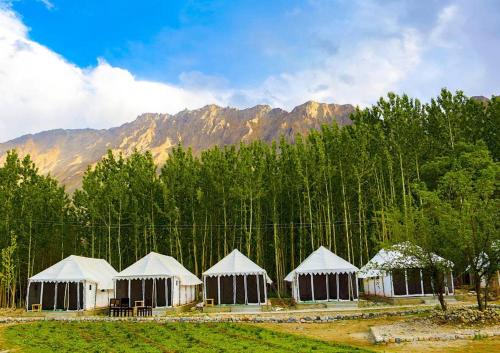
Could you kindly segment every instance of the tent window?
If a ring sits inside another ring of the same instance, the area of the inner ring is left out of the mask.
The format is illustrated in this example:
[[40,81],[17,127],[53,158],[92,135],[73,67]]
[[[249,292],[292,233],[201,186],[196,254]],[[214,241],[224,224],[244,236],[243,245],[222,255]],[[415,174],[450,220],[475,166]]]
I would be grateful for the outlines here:
[[92,290],[92,285],[90,284],[89,286],[89,290]]

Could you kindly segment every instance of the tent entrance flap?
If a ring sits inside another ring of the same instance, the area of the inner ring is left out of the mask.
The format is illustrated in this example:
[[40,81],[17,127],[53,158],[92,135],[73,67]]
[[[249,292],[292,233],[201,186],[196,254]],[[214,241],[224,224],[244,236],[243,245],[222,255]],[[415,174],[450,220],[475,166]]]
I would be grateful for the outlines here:
[[65,310],[67,301],[66,297],[67,287],[67,283],[65,282],[59,282],[57,286],[57,296],[56,309],[59,310]]
[[243,275],[237,275],[236,278],[236,304],[246,304],[245,301],[245,279]]
[[166,280],[162,278],[160,279],[156,279],[155,287],[156,291],[156,303],[155,303],[157,307],[163,307],[167,306],[166,289]]
[[408,294],[413,295],[422,295],[422,285],[420,273],[420,269],[416,269],[412,268],[413,269],[407,269]]
[[126,279],[119,279],[115,281],[116,297],[118,299],[125,298],[129,298],[128,289],[128,280]]
[[406,284],[405,271],[403,270],[393,270],[392,273],[392,279],[394,291],[394,295],[406,295]]
[[32,303],[33,304],[40,304],[40,300],[41,284],[40,282],[30,282],[29,287],[28,305],[28,309],[31,310]]
[[54,308],[55,292],[55,283],[47,282],[45,282],[43,288],[42,306],[42,310],[53,310]]
[[221,276],[220,279],[220,293],[221,299],[220,304],[234,304],[233,278],[232,274],[229,276]]
[[327,291],[326,274],[315,274],[314,276],[313,274],[314,295],[314,299],[317,300],[327,300]]
[[173,295],[172,282],[172,278],[167,278],[167,306],[173,306]]
[[346,273],[340,273],[339,275],[338,273],[339,281],[338,285],[339,289],[339,299],[342,300],[350,300],[350,292],[349,275]]
[[259,302],[258,296],[257,281],[257,276],[255,275],[247,275],[247,299],[249,304],[258,304]]
[[337,274],[329,274],[328,277],[329,300],[336,300],[338,299],[337,294]]
[[142,283],[142,279],[131,279],[130,282],[130,297],[129,295],[130,301],[130,306],[134,306],[135,301],[142,301],[143,299]]
[[154,296],[153,279],[144,279],[144,304],[147,306],[154,306],[155,303],[153,301]]
[[300,301],[311,301],[312,299],[311,274],[299,274],[298,276],[299,288],[299,295]]
[[217,281],[218,283],[218,277],[206,277],[206,298],[209,299],[213,299],[215,304],[219,303],[218,302],[218,286]]
[[[68,285],[68,305],[67,310],[79,310],[83,309],[83,296],[84,288],[82,283],[78,282],[69,282]],[[44,290],[45,292],[45,287]]]

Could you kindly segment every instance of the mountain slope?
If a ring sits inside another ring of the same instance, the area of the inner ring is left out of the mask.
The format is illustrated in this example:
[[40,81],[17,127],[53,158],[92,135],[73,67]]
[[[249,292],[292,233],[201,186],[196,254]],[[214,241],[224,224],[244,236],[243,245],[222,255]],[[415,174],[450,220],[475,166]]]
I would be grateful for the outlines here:
[[109,149],[128,155],[135,149],[140,151],[151,150],[156,163],[164,163],[172,147],[180,143],[193,149],[195,155],[215,145],[237,144],[241,141],[248,142],[259,139],[269,142],[277,139],[282,135],[291,141],[297,133],[306,135],[310,129],[319,129],[321,125],[336,121],[340,127],[352,123],[348,116],[355,108],[349,105],[323,104],[311,101],[296,107],[290,112],[264,105],[260,105],[246,109],[224,108],[214,105],[209,105],[197,110],[184,110],[174,115],[150,113],[142,114],[134,121],[121,126],[105,130],[82,129],[78,130],[52,130],[22,137],[0,144],[0,164],[4,162],[7,150],[16,149],[20,155],[30,154],[42,173],[50,173],[71,191],[80,185],[82,176],[87,166],[96,163]]

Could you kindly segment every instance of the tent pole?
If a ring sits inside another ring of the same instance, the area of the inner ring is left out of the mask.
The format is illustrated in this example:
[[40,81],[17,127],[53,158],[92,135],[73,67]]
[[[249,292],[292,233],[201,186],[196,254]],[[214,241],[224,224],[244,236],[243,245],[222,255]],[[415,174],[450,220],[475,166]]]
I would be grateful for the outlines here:
[[145,281],[143,277],[142,282],[142,299],[144,306],[145,304]]
[[86,291],[87,281],[83,281],[82,284],[82,289],[83,293],[82,298],[82,310],[85,310],[86,308],[86,302],[87,300],[86,295]]
[[[116,283],[117,283],[116,279],[113,279],[113,282],[114,286],[113,284],[114,293],[114,297],[116,300]],[[96,294],[97,292],[97,287],[96,289]]]
[[164,278],[165,286],[165,306],[168,307],[168,285],[167,281],[168,283],[168,278]]
[[328,302],[330,298],[329,297],[329,285],[328,278],[329,280],[329,275],[330,274],[326,273],[326,284],[327,298],[327,302]]
[[206,303],[206,276],[203,276],[203,302]]
[[408,284],[407,270],[405,269],[404,273],[405,275],[405,280],[406,292],[406,296],[408,296],[409,295]]
[[358,278],[357,274],[355,274],[355,278],[356,290],[356,299],[360,300],[359,299],[359,293]]
[[247,274],[245,274],[244,277],[244,286],[245,298],[245,302],[246,306],[248,304],[248,300],[247,285]]
[[263,278],[264,282],[264,289],[265,301],[265,305],[267,305],[267,280],[266,276],[267,278],[267,273],[266,273]]
[[312,299],[313,303],[315,301],[314,284],[313,276],[314,276],[312,272],[310,275],[311,289]]
[[131,281],[132,280],[128,279],[128,291],[129,307],[131,306]]
[[68,282],[66,282],[65,285],[64,297],[63,304],[63,310],[67,311],[69,308],[69,291]]
[[336,283],[337,289],[336,287],[337,291],[337,301],[340,301],[339,294],[339,275],[340,274],[336,273]]
[[421,291],[422,295],[425,295],[424,291],[423,278],[422,270],[418,271],[420,272],[420,277],[421,287]]
[[352,286],[350,273],[347,273],[348,279],[348,298],[349,296],[348,300],[350,301],[352,297]]
[[26,299],[26,304],[25,302],[26,307],[26,311],[28,311],[29,305],[29,294],[31,282],[32,281],[28,280],[27,290]]
[[258,298],[258,302],[259,306],[261,304],[260,291],[260,287],[259,274],[256,275],[257,281],[257,290]]
[[394,286],[392,274],[392,270],[389,275],[390,276],[391,288],[391,296],[394,296]]
[[55,285],[54,301],[54,312],[57,308],[57,302],[58,282],[56,282]]
[[80,308],[80,282],[75,283],[77,284],[77,312]]
[[233,300],[235,306],[236,303],[236,275],[233,275]]
[[156,307],[155,302],[156,304],[156,279],[152,279],[153,283],[152,288],[152,303],[151,301],[152,307]]
[[219,307],[221,305],[220,290],[220,276],[221,275],[217,276],[218,293],[218,303]]
[[44,282],[41,282],[41,286],[40,299],[40,303],[42,306],[42,311],[43,309],[43,296]]
[[300,287],[299,282],[300,284],[299,277],[301,275],[296,275],[297,289],[297,300],[298,302],[302,301],[300,299]]

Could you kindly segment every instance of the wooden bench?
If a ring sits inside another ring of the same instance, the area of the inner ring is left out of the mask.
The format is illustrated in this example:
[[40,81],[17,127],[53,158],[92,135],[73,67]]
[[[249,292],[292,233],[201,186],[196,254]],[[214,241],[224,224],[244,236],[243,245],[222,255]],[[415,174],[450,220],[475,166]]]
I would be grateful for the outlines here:
[[42,304],[32,304],[32,306],[31,311],[36,312],[34,311],[38,312],[41,312],[42,310]]
[[109,316],[116,317],[114,316],[120,317],[127,316],[133,316],[133,308],[129,307],[128,304],[128,298],[124,298],[120,299],[112,298],[111,300],[110,298],[109,312]]
[[205,304],[208,308],[208,306],[212,306],[213,308],[214,304],[214,299],[210,299],[212,298],[208,299],[208,297],[205,301]]
[[137,316],[140,317],[152,316],[152,307],[150,306],[138,306],[140,307],[136,307],[137,312]]

